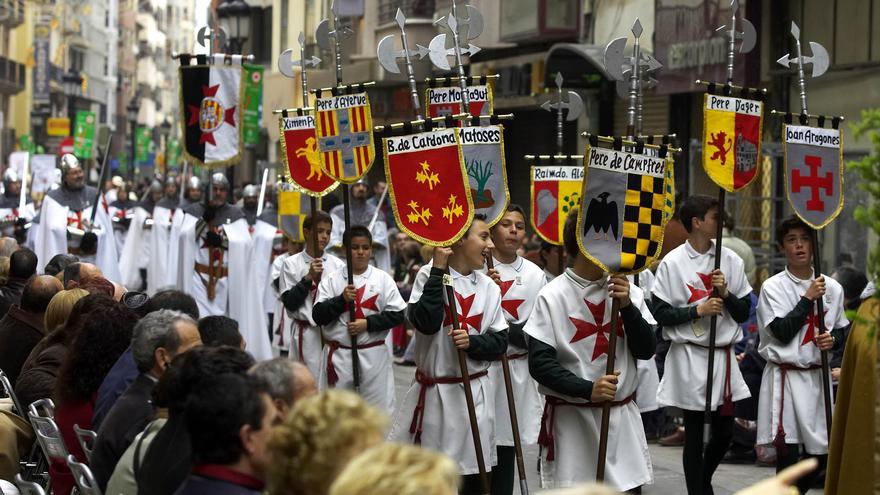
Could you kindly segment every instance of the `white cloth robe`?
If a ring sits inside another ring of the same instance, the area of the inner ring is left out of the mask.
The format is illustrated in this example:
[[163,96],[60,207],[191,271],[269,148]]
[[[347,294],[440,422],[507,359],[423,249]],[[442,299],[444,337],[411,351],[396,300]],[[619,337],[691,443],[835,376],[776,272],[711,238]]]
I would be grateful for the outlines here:
[[[533,263],[518,255],[512,263],[506,264],[494,259],[494,267],[500,274],[502,281],[502,312],[507,322],[513,324],[521,324],[527,321],[532,311],[538,292],[546,283],[543,270]],[[538,389],[538,385],[530,375],[528,365],[528,356],[510,360],[509,364],[513,393],[522,444],[536,444],[540,429],[544,400]],[[514,446],[514,441],[501,362],[497,361],[490,365],[490,374],[495,392],[495,401],[496,443],[500,446]],[[526,350],[509,343],[507,356],[528,354]]]
[[195,263],[207,264],[207,248],[201,248],[201,239],[197,239],[195,230],[199,218],[186,214],[180,232],[181,248],[179,258],[179,271],[181,275],[181,290],[193,296],[198,305],[201,317],[212,315],[225,315],[239,322],[239,330],[247,345],[247,350],[257,361],[271,359],[272,353],[265,317],[256,284],[257,280],[253,273],[253,243],[245,218],[221,225],[228,241],[228,249],[225,254],[225,263],[228,268],[228,276],[219,278],[216,285],[216,293],[213,302],[207,298],[207,290],[198,272],[195,271]]
[[[287,318],[285,312],[281,298],[281,292],[280,292],[282,267],[283,263],[292,253],[285,252],[277,256],[272,262],[269,278],[269,289],[274,297],[272,325],[272,345],[276,355],[289,350],[290,345],[291,319]],[[277,288],[275,283],[277,281]]]
[[[71,211],[69,207],[63,206],[47,195],[42,202],[39,224],[31,229],[36,229],[34,245],[38,260],[37,273],[43,273],[45,266],[52,257],[58,254],[66,254],[68,250],[67,235],[68,215],[74,216],[75,212]],[[115,240],[113,236],[112,222],[104,206],[98,208],[95,218],[95,225],[101,228],[94,231],[98,238],[97,252],[95,256],[95,263],[102,272],[104,278],[113,282],[122,283],[122,279],[119,267]],[[82,212],[82,219],[89,219],[93,208],[87,207]],[[107,205],[102,199],[101,204]]]
[[[639,378],[639,384],[636,395],[635,401],[639,407],[640,413],[649,412],[659,409],[659,405],[657,401],[657,393],[659,386],[659,375],[655,359],[646,360],[637,360],[637,367]],[[650,301],[653,284],[655,278],[653,273],[649,270],[645,270],[639,273],[639,282],[637,285],[642,289],[646,301]],[[628,279],[632,284],[635,278],[633,275],[628,275]]]
[[[672,341],[666,359],[665,371],[657,392],[658,402],[661,406],[673,406],[692,411],[701,411],[705,408],[706,380],[708,364],[710,317],[705,317],[679,325],[663,327],[663,338]],[[711,281],[703,281],[700,275],[707,276],[714,270],[714,240],[706,253],[700,254],[687,242],[668,252],[658,267],[652,289],[655,304],[658,298],[675,307],[695,306],[708,299],[708,293],[695,299],[691,295],[701,295],[691,291],[712,291]],[[714,410],[723,403],[726,361],[730,362],[730,382],[733,402],[752,396],[736,363],[733,346],[741,337],[741,328],[725,308],[717,320],[716,348],[730,346],[727,352],[716,350],[713,374],[714,379],[711,405]],[[753,290],[746,279],[741,258],[728,248],[722,247],[720,268],[726,279],[729,291],[735,298],[743,298]]]
[[[464,475],[479,473],[472,437],[463,387],[462,383],[429,385],[425,391],[425,405],[421,445],[444,453],[458,463],[460,473]],[[470,303],[470,311],[464,316],[460,302],[456,300],[456,308],[461,316],[475,322],[475,316],[480,315],[480,328],[468,327],[469,334],[474,335],[507,330],[507,324],[502,314],[500,290],[491,278],[476,271],[466,276],[450,270],[456,295]],[[430,336],[416,331],[414,357],[418,370],[431,377],[461,377],[457,351],[447,332],[453,327],[447,324]],[[495,393],[488,375],[470,380],[484,460],[487,467],[497,464],[495,437]],[[417,403],[421,385],[414,380],[395,416],[389,436],[390,441],[413,443],[415,435],[409,431]],[[429,262],[418,271],[408,303],[412,304],[419,301],[433,265]],[[466,357],[469,376],[489,369],[490,361],[479,361]],[[443,301],[448,304],[444,290]]]
[[155,206],[153,212],[153,226],[147,234],[147,241],[150,247],[150,256],[147,268],[147,293],[151,296],[157,292],[175,284],[171,282],[169,271],[174,271],[175,264],[170,264],[169,252],[175,248],[172,233],[173,219],[178,209],[174,211],[164,207]]
[[[528,335],[554,348],[561,366],[583,379],[593,381],[605,374],[607,355],[598,344],[603,343],[607,352],[609,330],[598,333],[595,327],[599,322],[593,311],[602,316],[602,325],[610,325],[612,301],[607,292],[608,276],[593,282],[576,276],[570,268],[564,274],[551,281],[539,292],[535,306],[524,330]],[[541,453],[541,479],[543,488],[564,487],[595,480],[595,470],[598,460],[598,447],[602,408],[579,407],[562,405],[555,408],[555,460],[547,461],[547,449]],[[605,484],[622,491],[653,482],[652,464],[638,407],[633,401],[611,408],[605,476]],[[627,339],[617,334],[615,369],[621,371],[614,401],[621,401],[634,394],[638,386],[637,360],[630,352]],[[645,302],[641,288],[630,286],[631,303],[649,324],[656,324]],[[538,388],[544,395],[557,397],[571,403],[587,403],[585,399],[563,395],[542,385]],[[585,300],[596,306],[590,309]]]
[[141,206],[136,206],[133,210],[133,214],[129,228],[126,235],[119,261],[119,265],[123,280],[123,285],[129,290],[139,290],[142,282],[140,269],[147,268],[149,274],[150,260],[153,251],[149,238],[153,229],[145,229],[145,221],[153,216]]
[[[395,400],[395,387],[391,351],[385,344],[358,350],[360,376],[360,394],[366,401],[390,414],[394,412]],[[359,290],[364,289],[358,303],[365,317],[383,312],[405,311],[406,305],[392,277],[385,272],[369,265],[363,274],[354,274],[353,285]],[[341,295],[348,282],[348,270],[344,267],[331,274],[322,277],[315,303],[320,303]],[[338,377],[335,388],[353,390],[352,363],[352,352],[348,349],[339,348],[333,355],[332,364]],[[350,319],[348,311],[344,311],[340,316],[321,328],[326,342],[334,341],[350,347],[351,341],[347,328]],[[364,331],[356,336],[359,347],[385,341],[390,329],[379,332]],[[328,359],[330,347],[324,346],[317,382],[320,390],[328,390]],[[374,298],[373,303],[367,302]]]
[[[312,311],[317,292],[318,285],[313,283],[309,294],[301,306],[294,311],[285,310],[291,324],[289,359],[299,361],[306,365],[315,377],[319,377],[323,348],[321,328],[315,324],[312,315]],[[280,293],[282,294],[297,284],[308,274],[310,265],[313,258],[304,250],[289,257],[283,262],[280,286]],[[325,251],[322,256],[323,268],[322,278],[345,267],[345,262]]]
[[[770,332],[768,326],[775,318],[784,318],[795,307],[814,279],[800,280],[786,269],[763,282],[757,308],[757,322],[760,334],[759,353],[767,362],[763,373],[758,405],[758,423],[757,444],[771,444],[776,437],[779,420],[782,386],[779,364],[783,363],[805,368],[821,365],[821,353],[810,336],[818,335],[818,325],[815,321],[810,326],[810,315],[791,341],[783,343]],[[807,370],[791,370],[786,372],[784,392],[783,423],[786,444],[804,444],[807,453],[815,455],[826,454],[828,448],[821,369]],[[823,298],[825,327],[828,331],[845,327],[849,323],[844,312],[844,294],[842,286],[834,279],[825,274],[826,292]],[[815,303],[809,314],[816,315]]]

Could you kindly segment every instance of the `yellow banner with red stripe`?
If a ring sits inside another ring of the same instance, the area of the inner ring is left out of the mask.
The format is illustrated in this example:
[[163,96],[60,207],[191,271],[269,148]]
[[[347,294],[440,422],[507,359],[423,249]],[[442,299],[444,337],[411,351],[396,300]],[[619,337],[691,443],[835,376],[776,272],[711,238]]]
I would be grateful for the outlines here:
[[349,184],[356,182],[370,170],[375,158],[375,152],[372,129],[372,121],[368,95],[364,92],[316,99],[316,134],[318,138],[318,146],[322,170],[337,181]]

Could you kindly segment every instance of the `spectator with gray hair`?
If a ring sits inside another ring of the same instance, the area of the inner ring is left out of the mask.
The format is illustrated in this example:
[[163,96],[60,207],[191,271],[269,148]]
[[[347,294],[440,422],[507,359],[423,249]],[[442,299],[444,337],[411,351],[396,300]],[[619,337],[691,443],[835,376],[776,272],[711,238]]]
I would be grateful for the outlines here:
[[103,492],[118,460],[135,438],[153,418],[154,408],[152,401],[153,390],[160,377],[164,374],[172,359],[201,343],[195,320],[185,313],[172,310],[160,310],[148,314],[136,324],[132,337],[131,350],[139,375],[127,390],[123,393],[110,410],[100,427],[90,463],[91,470]]
[[249,372],[267,384],[269,394],[278,413],[276,424],[282,422],[286,417],[296,400],[312,394],[317,393],[317,385],[314,377],[304,364],[281,357],[257,363]]

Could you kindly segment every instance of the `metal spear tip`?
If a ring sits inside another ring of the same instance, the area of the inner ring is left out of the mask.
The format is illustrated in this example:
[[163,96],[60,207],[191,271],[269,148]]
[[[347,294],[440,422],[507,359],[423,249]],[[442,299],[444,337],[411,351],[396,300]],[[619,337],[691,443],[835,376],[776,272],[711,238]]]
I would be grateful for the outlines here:
[[797,24],[793,21],[792,20],[791,27],[791,33],[794,38],[799,40],[800,34],[800,30]]
[[562,90],[563,78],[561,72],[557,72],[556,76],[555,77],[555,83],[558,89]]
[[395,19],[400,29],[403,30],[405,25],[406,19],[406,18],[401,9],[398,7],[395,17]]
[[639,18],[636,18],[636,19],[632,27],[631,31],[636,38],[640,37],[643,31],[642,25],[641,24]]
[[330,9],[334,16],[338,17],[339,11],[338,5],[336,1],[336,0],[331,1],[331,5]]
[[739,3],[738,0],[731,0],[730,4],[730,8],[733,14],[734,14],[738,11],[739,7]]
[[305,44],[305,36],[303,31],[302,30],[299,34],[298,39],[299,44],[302,46]]
[[454,31],[452,32],[457,32],[458,26],[458,22],[455,16],[450,14],[447,18],[447,24],[450,30]]

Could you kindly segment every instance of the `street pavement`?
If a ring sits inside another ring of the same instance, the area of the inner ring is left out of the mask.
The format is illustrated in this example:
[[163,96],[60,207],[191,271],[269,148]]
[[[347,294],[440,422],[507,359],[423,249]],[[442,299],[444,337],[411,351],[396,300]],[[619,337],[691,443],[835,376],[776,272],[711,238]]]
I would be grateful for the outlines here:
[[[682,495],[686,493],[682,465],[682,449],[678,447],[664,447],[652,443],[649,447],[653,464],[654,476],[654,484],[643,487],[643,495]],[[713,480],[713,487],[716,495],[729,495],[758,481],[774,474],[774,469],[747,465],[738,465],[722,464],[715,473]],[[530,493],[537,493],[541,490],[537,469],[538,447],[533,445],[524,446],[525,465]],[[415,368],[395,365],[394,369],[397,401],[399,405],[413,380]],[[808,493],[819,495],[823,493],[821,489],[813,489]]]

